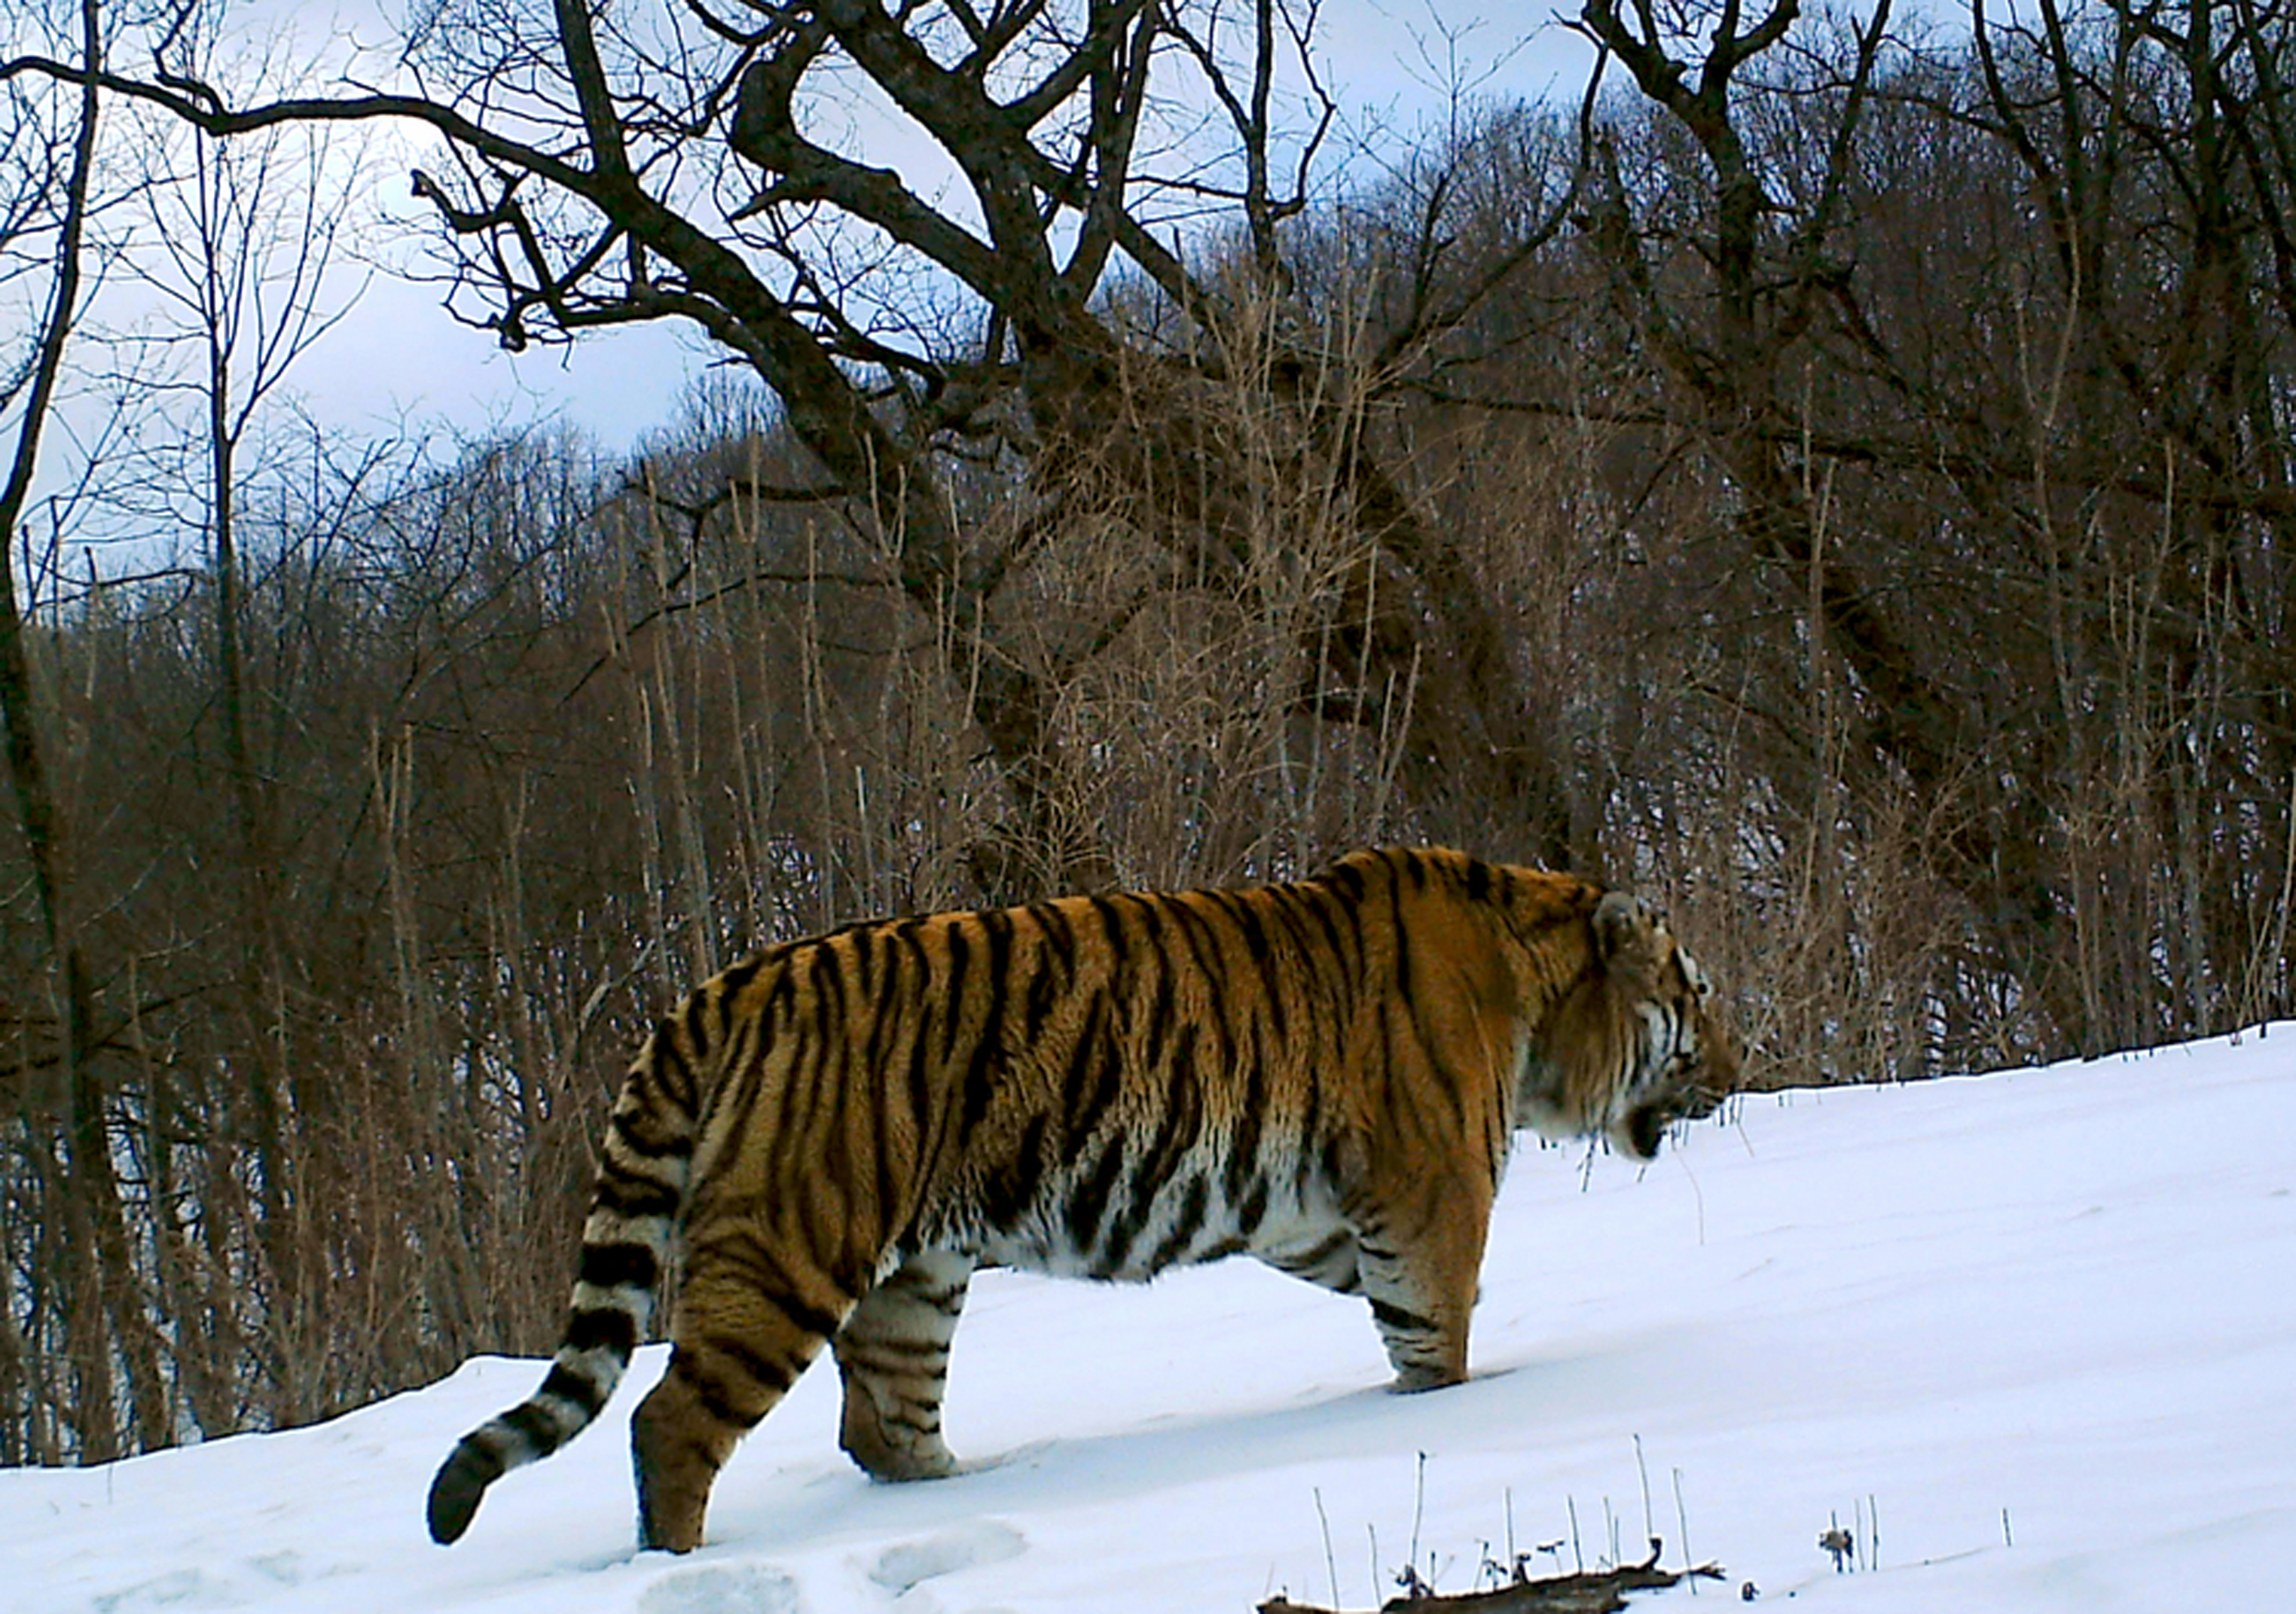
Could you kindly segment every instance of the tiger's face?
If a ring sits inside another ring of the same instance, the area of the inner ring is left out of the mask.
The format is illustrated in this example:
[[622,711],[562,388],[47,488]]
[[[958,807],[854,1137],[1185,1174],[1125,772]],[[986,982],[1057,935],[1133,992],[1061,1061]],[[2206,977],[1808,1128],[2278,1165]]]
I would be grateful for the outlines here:
[[1533,1043],[1519,1091],[1517,1121],[1553,1139],[1600,1135],[1622,1154],[1639,1162],[1652,1160],[1675,1122],[1706,1116],[1739,1086],[1737,1045],[1719,1017],[1714,984],[1691,954],[1678,945],[1657,910],[1630,894],[1603,894],[1588,920],[1589,963]]
[[1710,1012],[1716,988],[1691,954],[1667,934],[1662,922],[1651,915],[1645,938],[1655,945],[1658,964],[1649,974],[1655,989],[1641,994],[1633,1008],[1642,1033],[1630,1068],[1617,1094],[1605,1134],[1614,1147],[1640,1162],[1654,1159],[1667,1133],[1677,1120],[1704,1118],[1739,1086],[1739,1053],[1726,1028]]

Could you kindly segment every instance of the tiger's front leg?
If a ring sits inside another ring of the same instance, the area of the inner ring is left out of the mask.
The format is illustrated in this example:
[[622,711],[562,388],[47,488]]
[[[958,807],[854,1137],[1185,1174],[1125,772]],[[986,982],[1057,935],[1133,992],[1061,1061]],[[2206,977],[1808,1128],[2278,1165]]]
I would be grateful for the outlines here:
[[877,1284],[851,1313],[833,1343],[844,1385],[840,1445],[866,1472],[881,1480],[896,1481],[947,1477],[957,1466],[941,1435],[941,1410],[950,1343],[965,1299],[976,1258],[950,1250],[931,1250],[914,1256]]
[[1396,1374],[1391,1389],[1413,1393],[1460,1382],[1467,1377],[1468,1340],[1492,1198],[1470,1184],[1442,1188],[1424,1178],[1397,1193],[1372,1199],[1349,1213],[1357,1239],[1361,1283]]

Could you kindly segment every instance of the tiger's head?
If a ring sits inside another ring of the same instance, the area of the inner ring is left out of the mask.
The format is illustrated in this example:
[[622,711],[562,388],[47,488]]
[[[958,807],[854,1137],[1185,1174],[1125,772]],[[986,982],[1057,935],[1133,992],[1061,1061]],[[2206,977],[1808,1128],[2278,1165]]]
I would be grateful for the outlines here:
[[1524,1122],[1548,1136],[1600,1135],[1633,1160],[1651,1160],[1675,1121],[1707,1116],[1739,1086],[1740,1063],[1736,1043],[1714,1010],[1715,985],[1650,905],[1624,892],[1603,894],[1588,920],[1588,965],[1570,985],[1527,1061],[1518,1102]]

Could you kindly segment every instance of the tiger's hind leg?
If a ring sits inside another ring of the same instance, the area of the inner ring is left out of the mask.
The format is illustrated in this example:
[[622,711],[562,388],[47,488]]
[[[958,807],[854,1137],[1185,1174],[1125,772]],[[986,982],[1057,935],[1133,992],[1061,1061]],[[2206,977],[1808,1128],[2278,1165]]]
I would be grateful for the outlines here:
[[633,1415],[633,1443],[642,1546],[683,1553],[700,1544],[713,1479],[742,1436],[778,1404],[852,1308],[850,1299],[837,1299],[825,1282],[817,1299],[762,1287],[753,1271],[739,1272],[727,1264],[696,1258],[681,1292],[670,1367]]
[[941,1437],[941,1408],[950,1342],[964,1301],[975,1258],[954,1251],[931,1250],[914,1256],[877,1284],[855,1308],[836,1337],[835,1352],[842,1375],[843,1405],[840,1445],[872,1477],[887,1482],[944,1477],[955,1471],[955,1461]]

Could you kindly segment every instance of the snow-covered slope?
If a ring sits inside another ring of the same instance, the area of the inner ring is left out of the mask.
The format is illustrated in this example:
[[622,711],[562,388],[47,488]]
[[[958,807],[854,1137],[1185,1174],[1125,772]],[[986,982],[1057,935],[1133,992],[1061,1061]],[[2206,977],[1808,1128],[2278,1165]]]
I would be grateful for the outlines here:
[[[626,1418],[661,1364],[650,1348],[597,1432],[496,1487],[463,1544],[438,1549],[423,1534],[423,1492],[455,1437],[535,1384],[537,1363],[478,1360],[445,1382],[319,1427],[158,1454],[92,1471],[0,1472],[0,1607],[29,1611],[266,1609],[423,1614],[757,1614],[991,1610],[1242,1611],[1277,1591],[1360,1610],[1386,1598],[1414,1536],[1441,1591],[1467,1590],[1483,1554],[1562,1543],[1535,1570],[1642,1554],[1646,1528],[1730,1573],[1700,1602],[1734,1601],[1749,1580],[1765,1602],[1866,1611],[2296,1610],[2296,1024],[2262,1035],[2046,1070],[1750,1101],[1730,1124],[1697,1127],[1652,1168],[1527,1146],[1515,1161],[1493,1233],[1468,1385],[1418,1397],[1384,1394],[1385,1362],[1363,1307],[1240,1262],[1127,1291],[994,1274],[979,1279],[956,1346],[947,1425],[970,1471],[949,1481],[891,1488],[866,1482],[835,1450],[836,1376],[819,1367],[746,1443],[717,1487],[707,1546],[686,1559],[633,1553]],[[1867,1562],[1838,1575],[1816,1538],[1837,1520]],[[1636,1599],[1660,1609],[1690,1601],[1685,1587]]]

